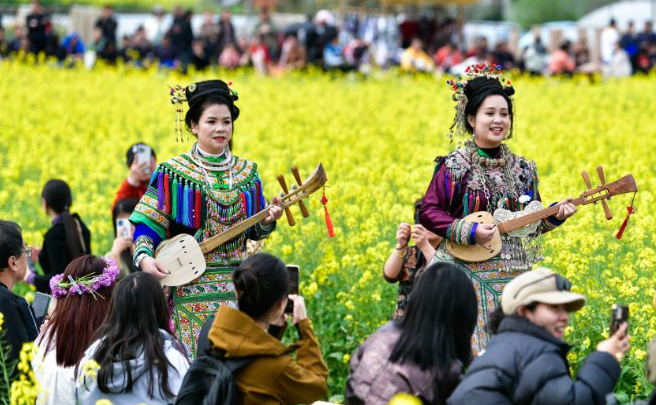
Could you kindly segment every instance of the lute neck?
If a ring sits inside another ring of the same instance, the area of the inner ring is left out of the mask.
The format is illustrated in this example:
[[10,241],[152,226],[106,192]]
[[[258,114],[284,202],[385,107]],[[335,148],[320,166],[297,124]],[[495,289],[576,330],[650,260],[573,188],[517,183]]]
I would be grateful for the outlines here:
[[[502,234],[510,232],[514,230],[556,214],[559,209],[559,205],[553,205],[555,206],[548,207],[536,212],[520,217],[498,224],[499,232]],[[584,202],[584,198],[580,197],[570,202],[577,206]]]
[[236,237],[259,222],[266,218],[272,206],[271,204],[254,215],[223,232],[204,241],[199,244],[203,253],[206,254],[227,241]]

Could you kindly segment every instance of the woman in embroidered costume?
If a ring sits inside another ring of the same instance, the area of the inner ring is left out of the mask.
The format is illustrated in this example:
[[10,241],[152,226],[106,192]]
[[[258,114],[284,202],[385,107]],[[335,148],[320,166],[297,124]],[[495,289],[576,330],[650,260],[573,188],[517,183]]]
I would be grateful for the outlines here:
[[[161,279],[169,273],[153,260],[155,250],[161,241],[182,233],[193,235],[200,242],[222,232],[265,208],[267,203],[263,195],[256,163],[232,155],[230,149],[234,121],[239,117],[239,110],[234,103],[239,97],[224,81],[212,80],[192,84],[185,88],[171,89],[172,103],[181,105],[186,99],[189,106],[185,119],[186,127],[198,140],[191,151],[160,164],[154,173],[147,191],[130,218],[135,227],[135,266]],[[237,306],[231,276],[233,270],[247,255],[247,239],[259,240],[267,237],[275,228],[275,221],[283,214],[279,197],[274,197],[272,203],[276,205],[265,219],[233,240],[205,254],[207,269],[202,276],[188,284],[170,288],[169,297],[174,331],[187,348],[191,357],[196,351],[196,340],[202,326],[209,315],[216,313],[220,305]]]
[[[471,223],[462,218],[476,211],[494,212],[499,207],[515,212],[523,210],[530,201],[539,200],[537,173],[535,163],[513,153],[503,141],[512,137],[513,127],[513,86],[501,76],[500,66],[479,64],[467,67],[466,76],[456,81],[447,81],[454,91],[453,99],[457,102],[455,119],[448,136],[452,140],[458,136],[469,137],[462,147],[446,156],[436,158],[436,171],[425,195],[421,210],[421,222],[427,229],[457,244],[480,244],[487,247],[496,231],[496,225]],[[567,218],[575,213],[576,208],[568,199],[560,202],[558,214],[541,221],[535,230],[521,238],[502,236],[503,246],[501,253],[488,261],[472,263],[463,262],[451,256],[442,243],[432,261],[447,261],[454,262],[467,272],[477,292],[479,303],[479,313],[477,325],[472,341],[473,351],[478,352],[484,349],[489,338],[485,330],[488,313],[496,307],[503,288],[511,279],[530,269],[533,264],[542,259],[540,252],[540,235],[557,227]]]

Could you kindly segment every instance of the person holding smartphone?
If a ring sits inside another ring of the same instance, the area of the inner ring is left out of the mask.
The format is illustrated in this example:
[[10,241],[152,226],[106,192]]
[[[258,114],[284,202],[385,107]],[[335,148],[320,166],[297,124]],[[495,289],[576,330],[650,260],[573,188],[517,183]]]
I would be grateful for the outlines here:
[[[307,314],[303,297],[295,294],[287,295],[290,288],[289,272],[284,263],[276,257],[264,252],[247,258],[234,272],[233,278],[239,309],[221,305],[211,327],[209,337],[214,353],[222,353],[225,358],[241,358],[253,355],[254,359],[235,374],[235,382],[242,405],[309,404],[326,396],[328,370],[323,360],[320,347]],[[291,319],[298,332],[298,340],[294,346],[286,346],[279,341],[289,318],[284,312],[288,300],[293,301],[293,312]],[[271,324],[282,325],[283,329],[277,338],[267,332]],[[295,349],[296,359],[289,355]]]
[[142,143],[136,143],[131,146],[126,153],[127,165],[129,169],[129,173],[126,179],[124,180],[116,194],[112,207],[112,211],[118,202],[125,199],[135,199],[139,200],[146,192],[148,185],[150,179],[157,166],[156,155],[155,150],[149,145]]
[[[442,238],[428,230],[419,223],[418,218],[422,200],[415,201],[415,226],[405,223],[400,223],[396,233],[397,244],[385,264],[383,270],[383,278],[390,283],[399,283],[397,305],[392,319],[397,320],[403,317],[408,299],[416,282],[436,252],[436,248],[440,245]],[[415,242],[415,246],[409,246],[410,239]]]
[[119,265],[121,272],[121,278],[135,271],[132,258],[134,251],[134,242],[132,237],[134,233],[134,226],[129,222],[129,218],[139,201],[138,199],[130,198],[118,201],[115,205],[112,212],[112,218],[114,227],[115,235],[111,250],[104,256],[110,257]]
[[597,350],[589,355],[577,373],[576,380],[572,380],[567,359],[567,353],[571,347],[562,339],[569,322],[569,313],[580,310],[585,304],[585,296],[570,292],[571,284],[567,279],[546,268],[539,268],[520,275],[508,283],[503,292],[501,305],[490,316],[488,327],[493,336],[484,352],[472,362],[463,380],[449,399],[447,405],[514,404],[553,405],[605,405],[607,395],[613,392],[621,371],[620,362],[630,348],[627,322],[623,322],[615,334],[597,344]]

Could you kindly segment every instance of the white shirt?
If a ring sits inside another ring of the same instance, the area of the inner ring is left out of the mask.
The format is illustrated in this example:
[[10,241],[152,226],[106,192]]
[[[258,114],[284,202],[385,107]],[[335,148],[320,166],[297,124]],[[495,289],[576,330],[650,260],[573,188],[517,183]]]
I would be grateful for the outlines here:
[[[134,405],[144,403],[151,405],[167,405],[175,402],[177,394],[181,387],[186,372],[190,365],[186,355],[176,349],[172,338],[167,331],[159,329],[164,337],[164,354],[173,367],[168,367],[168,377],[169,387],[174,394],[173,398],[164,398],[159,390],[158,374],[154,372],[155,383],[154,398],[149,398],[147,393],[149,383],[146,370],[154,365],[146,364],[143,354],[134,360],[130,360],[132,374],[134,379],[131,393],[125,393],[122,389],[125,385],[127,376],[122,363],[114,363],[114,379],[108,381],[110,393],[106,394],[99,390],[96,379],[82,377],[77,380],[77,393],[80,405],[93,405],[101,399],[109,399],[113,405]],[[85,363],[93,357],[101,341],[97,340],[87,349],[83,358],[79,363],[81,371]]]
[[75,405],[75,375],[74,377],[75,366],[67,367],[62,367],[57,365],[55,344],[51,345],[51,349],[46,355],[45,350],[46,342],[41,340],[38,350],[31,363],[37,381],[40,387],[40,392],[37,398],[36,405]]
[[601,57],[602,63],[609,63],[613,56],[615,44],[620,40],[620,35],[617,29],[611,27],[607,27],[602,30],[600,38]]

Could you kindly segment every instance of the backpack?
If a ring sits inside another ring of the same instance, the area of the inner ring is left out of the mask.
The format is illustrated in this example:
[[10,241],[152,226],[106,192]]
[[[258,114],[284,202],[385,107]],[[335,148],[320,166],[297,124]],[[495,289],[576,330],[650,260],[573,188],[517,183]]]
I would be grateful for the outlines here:
[[199,345],[198,356],[186,373],[176,400],[175,405],[237,405],[237,391],[233,375],[237,370],[253,361],[257,357],[254,356],[232,359],[224,359],[225,352],[213,353],[207,337],[211,320],[208,321],[201,331],[198,341]]

